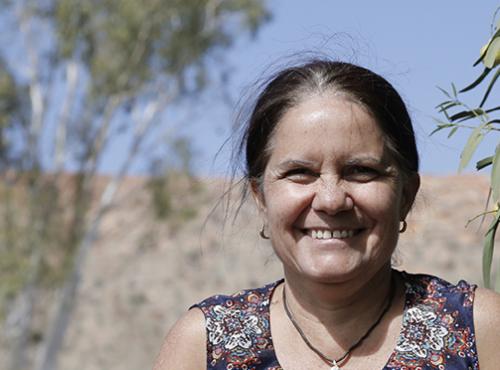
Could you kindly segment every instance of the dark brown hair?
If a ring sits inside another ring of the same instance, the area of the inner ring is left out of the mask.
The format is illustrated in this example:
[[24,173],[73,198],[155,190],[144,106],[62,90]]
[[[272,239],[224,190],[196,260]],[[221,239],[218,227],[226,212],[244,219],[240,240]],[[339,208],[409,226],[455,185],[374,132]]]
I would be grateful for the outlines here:
[[243,123],[241,136],[237,149],[240,158],[244,156],[244,177],[246,181],[245,194],[250,182],[255,181],[260,182],[269,159],[269,143],[278,123],[286,111],[299,103],[301,99],[314,94],[331,91],[342,94],[349,99],[365,107],[377,121],[385,137],[387,148],[394,159],[403,175],[410,175],[419,172],[419,159],[412,122],[402,98],[389,82],[377,74],[365,68],[350,63],[320,59],[316,59],[307,63],[287,68],[279,72],[269,79],[258,96],[247,121]]

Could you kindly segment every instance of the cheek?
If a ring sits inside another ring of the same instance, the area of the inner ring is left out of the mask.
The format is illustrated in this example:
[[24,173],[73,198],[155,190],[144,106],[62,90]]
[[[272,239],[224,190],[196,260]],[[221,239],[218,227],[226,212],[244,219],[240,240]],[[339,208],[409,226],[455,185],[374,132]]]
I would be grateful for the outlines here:
[[364,207],[361,211],[369,220],[372,225],[372,229],[367,236],[366,243],[367,250],[370,256],[378,256],[384,260],[389,259],[396,247],[399,235],[398,231],[399,229],[400,207],[401,196],[396,187],[380,184],[364,194],[362,200],[358,197],[359,203],[359,207]]
[[385,227],[391,227],[391,225],[398,223],[401,210],[401,193],[395,186],[391,186],[388,184],[380,184],[374,183],[367,187],[356,195],[357,205],[373,221]]
[[310,206],[313,195],[313,192],[309,190],[305,186],[291,183],[270,183],[265,187],[266,201],[266,205],[268,222],[274,224],[278,224],[282,223],[287,224],[292,224],[297,220],[298,220],[306,208]]

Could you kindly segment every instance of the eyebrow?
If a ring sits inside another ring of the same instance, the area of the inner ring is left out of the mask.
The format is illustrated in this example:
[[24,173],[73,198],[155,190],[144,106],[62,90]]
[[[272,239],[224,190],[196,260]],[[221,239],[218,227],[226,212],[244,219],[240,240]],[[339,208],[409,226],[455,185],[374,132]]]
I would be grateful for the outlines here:
[[[385,168],[392,167],[390,162],[387,158],[381,157],[381,158],[368,155],[347,159],[344,163],[346,165],[364,165],[368,164],[387,167]],[[289,159],[285,160],[277,165],[277,168],[282,170],[291,168],[300,167],[313,167],[317,166],[317,162],[307,160],[299,159]]]
[[281,169],[285,168],[300,167],[310,167],[315,165],[315,162],[306,160],[290,159],[279,163],[277,167]]
[[395,168],[394,164],[389,158],[383,157],[379,158],[370,156],[362,156],[355,158],[349,159],[344,163],[349,166],[364,165],[370,165],[379,167],[382,170],[392,172]]
[[382,165],[389,165],[389,162],[383,158],[381,158],[370,156],[359,156],[361,157],[357,157],[346,160],[345,163],[349,165],[364,164],[371,163],[369,164]]

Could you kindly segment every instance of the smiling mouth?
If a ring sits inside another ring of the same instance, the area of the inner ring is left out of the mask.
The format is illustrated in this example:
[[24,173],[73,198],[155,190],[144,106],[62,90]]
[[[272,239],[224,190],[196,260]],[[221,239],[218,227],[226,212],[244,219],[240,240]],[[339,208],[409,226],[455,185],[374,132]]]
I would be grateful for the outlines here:
[[321,240],[341,239],[345,239],[350,238],[360,233],[363,229],[351,229],[339,230],[317,229],[306,229],[302,231],[307,235],[314,239]]

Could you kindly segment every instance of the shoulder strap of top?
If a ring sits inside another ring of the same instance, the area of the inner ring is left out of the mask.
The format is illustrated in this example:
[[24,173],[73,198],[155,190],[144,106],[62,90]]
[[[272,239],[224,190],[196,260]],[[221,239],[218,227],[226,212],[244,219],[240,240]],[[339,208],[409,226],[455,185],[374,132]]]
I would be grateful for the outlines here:
[[213,296],[193,306],[201,309],[205,316],[207,339],[207,369],[241,368],[242,364],[249,367],[260,362],[262,353],[272,349],[272,343],[270,329],[269,303],[274,289],[281,281],[279,281],[257,289],[244,290],[231,295],[219,295]]
[[428,275],[415,275],[402,272],[406,287],[406,298],[403,324],[396,349],[390,361],[390,366],[416,368],[457,368],[478,369],[477,349],[476,349],[473,318],[473,303],[476,286],[462,281],[455,285],[436,277]]

